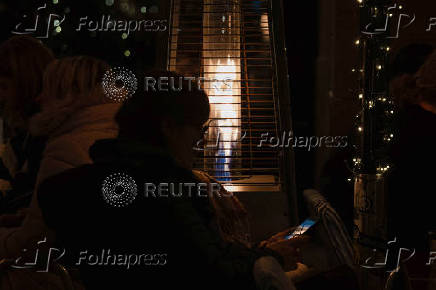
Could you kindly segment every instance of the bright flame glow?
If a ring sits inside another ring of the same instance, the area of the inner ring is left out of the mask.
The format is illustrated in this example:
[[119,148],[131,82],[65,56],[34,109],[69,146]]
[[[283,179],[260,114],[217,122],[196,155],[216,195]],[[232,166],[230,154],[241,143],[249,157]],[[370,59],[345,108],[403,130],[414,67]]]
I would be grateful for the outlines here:
[[[236,65],[235,61],[228,56],[227,59],[218,59],[216,65],[208,67],[211,73],[209,86],[206,90],[208,94],[211,105],[211,117],[217,120],[213,123],[219,128],[212,128],[216,130],[216,135],[219,139],[220,143],[218,156],[232,156],[232,150],[240,138],[240,97],[241,93],[240,82],[240,66]],[[224,163],[224,167],[219,168],[227,173],[229,169],[230,158],[223,158],[219,162]]]
[[211,111],[210,117],[213,121],[210,125],[208,133],[208,143],[216,144],[218,139],[218,147],[204,153],[214,159],[213,169],[221,181],[229,181],[231,176],[230,169],[239,167],[233,157],[241,155],[240,145],[241,125],[241,67],[240,58],[241,54],[240,29],[240,9],[239,2],[234,2],[228,5],[223,10],[221,3],[214,0],[204,0],[203,29],[203,72],[206,83],[205,90],[209,98]]

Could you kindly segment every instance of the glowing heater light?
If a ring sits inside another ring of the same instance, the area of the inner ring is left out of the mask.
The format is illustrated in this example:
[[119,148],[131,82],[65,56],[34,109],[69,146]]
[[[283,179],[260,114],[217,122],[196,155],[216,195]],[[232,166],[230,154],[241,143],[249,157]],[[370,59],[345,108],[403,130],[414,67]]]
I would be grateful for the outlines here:
[[208,142],[215,143],[218,139],[218,147],[204,154],[216,157],[214,166],[216,175],[220,181],[227,181],[231,180],[231,165],[237,165],[232,157],[240,156],[241,152],[239,143],[241,135],[241,123],[240,119],[241,113],[241,75],[240,52],[240,28],[239,3],[236,1],[226,5],[226,9],[218,12],[213,10],[217,7],[223,7],[211,4],[221,4],[224,0],[205,0],[203,23],[203,72],[206,83],[205,90],[208,95],[211,106],[211,126],[208,133]]

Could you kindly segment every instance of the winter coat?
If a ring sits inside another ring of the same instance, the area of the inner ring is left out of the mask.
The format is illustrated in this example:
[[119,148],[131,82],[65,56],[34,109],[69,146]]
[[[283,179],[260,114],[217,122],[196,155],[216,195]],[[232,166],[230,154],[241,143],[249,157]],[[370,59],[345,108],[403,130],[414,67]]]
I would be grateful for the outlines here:
[[[36,183],[39,184],[47,178],[69,169],[91,163],[88,151],[90,146],[98,139],[113,138],[117,135],[118,129],[114,117],[119,108],[120,104],[103,104],[84,108],[79,111],[70,111],[66,109],[55,111],[44,111],[36,115],[31,122],[31,133],[35,136],[49,136],[41,161]],[[11,228],[0,228],[0,257],[13,258],[21,254],[22,249],[33,249],[37,242],[47,238],[49,243],[53,243],[54,235],[44,224],[35,194],[21,227]],[[40,275],[42,279],[37,283],[50,283],[42,278],[45,275]],[[64,193],[60,187],[57,192],[61,197]]]

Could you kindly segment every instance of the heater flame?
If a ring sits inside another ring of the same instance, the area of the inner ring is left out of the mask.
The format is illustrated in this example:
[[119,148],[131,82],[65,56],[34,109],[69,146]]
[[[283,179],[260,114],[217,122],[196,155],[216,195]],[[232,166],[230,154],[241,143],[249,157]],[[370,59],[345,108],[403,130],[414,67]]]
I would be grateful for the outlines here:
[[217,155],[223,157],[218,160],[219,169],[227,173],[231,171],[229,166],[232,154],[241,135],[240,128],[240,97],[241,93],[240,82],[240,67],[229,56],[223,59],[218,59],[216,65],[210,66],[210,74],[211,81],[207,91],[211,105],[212,116],[215,120],[216,128],[214,126],[215,132],[210,135],[219,138],[219,148]]

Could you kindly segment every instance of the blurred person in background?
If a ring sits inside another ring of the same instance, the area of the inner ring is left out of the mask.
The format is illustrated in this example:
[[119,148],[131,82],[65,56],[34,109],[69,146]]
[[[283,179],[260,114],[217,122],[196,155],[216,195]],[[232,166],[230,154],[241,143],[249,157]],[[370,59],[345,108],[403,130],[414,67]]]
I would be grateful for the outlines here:
[[[42,93],[39,97],[42,110],[30,119],[30,131],[33,136],[46,136],[47,142],[42,157],[36,184],[42,183],[45,179],[69,169],[86,164],[93,163],[88,152],[91,145],[98,139],[116,138],[118,130],[114,117],[121,104],[106,97],[101,84],[104,73],[111,68],[106,63],[95,58],[83,56],[76,56],[53,61],[47,68],[44,76]],[[51,247],[55,239],[53,233],[44,225],[35,193],[21,227],[11,228],[3,235],[0,246],[0,252],[3,257],[15,257],[20,254],[22,249],[31,249],[36,247],[38,241],[48,239],[43,247]],[[60,282],[52,277],[46,278],[48,274],[29,271],[32,278],[40,283]],[[60,189],[57,193],[61,196],[65,193]],[[13,271],[8,274],[14,275]]]
[[[22,207],[28,206],[35,182],[42,151],[44,149],[45,139],[32,137],[28,132],[29,120],[39,110],[38,95],[41,94],[43,74],[47,66],[54,58],[53,53],[38,40],[28,36],[14,36],[0,45],[0,116],[3,121],[4,144],[1,149],[0,177],[4,186],[4,194],[0,208],[0,214],[7,212],[11,213]],[[8,219],[9,223],[15,224],[20,222],[21,218],[17,219]],[[11,186],[6,186],[8,181]],[[6,201],[15,201],[13,203]]]
[[414,44],[401,49],[393,63],[391,86],[391,91],[399,106],[398,123],[398,138],[392,143],[391,156],[394,167],[389,178],[389,186],[391,225],[391,236],[399,238],[399,246],[413,248],[424,252],[428,251],[428,240],[427,235],[428,231],[436,229],[436,217],[434,207],[436,200],[436,194],[434,180],[436,173],[434,166],[436,162],[436,53],[431,46]]

